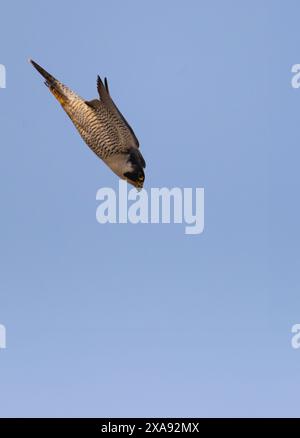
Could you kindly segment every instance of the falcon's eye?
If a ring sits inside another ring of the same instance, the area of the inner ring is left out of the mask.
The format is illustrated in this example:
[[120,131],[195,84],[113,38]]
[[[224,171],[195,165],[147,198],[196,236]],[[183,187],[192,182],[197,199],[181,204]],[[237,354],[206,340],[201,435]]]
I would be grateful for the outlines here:
[[136,158],[133,154],[131,154],[128,159],[128,161],[132,163],[133,165],[137,165],[138,164]]

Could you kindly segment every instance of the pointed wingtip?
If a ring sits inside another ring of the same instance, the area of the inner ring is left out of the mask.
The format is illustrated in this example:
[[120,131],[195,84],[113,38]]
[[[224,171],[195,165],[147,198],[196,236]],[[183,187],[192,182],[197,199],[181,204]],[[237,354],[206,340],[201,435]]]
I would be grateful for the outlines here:
[[104,79],[105,87],[109,95],[109,92],[108,81],[106,77]]
[[107,78],[105,76],[104,80],[104,84],[100,76],[98,74],[97,79],[97,87],[100,97],[100,99],[107,99],[107,96],[110,96],[109,91]]
[[104,87],[101,77],[98,74],[97,77],[97,88],[99,95],[100,99],[104,98],[103,97],[103,91],[102,91]]

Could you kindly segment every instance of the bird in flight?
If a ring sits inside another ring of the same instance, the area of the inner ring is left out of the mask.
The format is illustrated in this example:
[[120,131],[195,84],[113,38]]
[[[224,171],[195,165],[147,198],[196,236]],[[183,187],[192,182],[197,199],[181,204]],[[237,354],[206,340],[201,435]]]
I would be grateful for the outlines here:
[[99,158],[101,158],[111,169],[117,175],[139,189],[143,187],[145,177],[144,170],[146,163],[139,149],[139,143],[132,129],[119,110],[113,101],[110,94],[106,77],[103,83],[100,77],[97,78],[97,87],[99,98],[89,101],[84,100],[74,92],[51,75],[35,62],[32,60],[28,60],[45,79],[45,84],[61,105],[70,118],[85,142]]

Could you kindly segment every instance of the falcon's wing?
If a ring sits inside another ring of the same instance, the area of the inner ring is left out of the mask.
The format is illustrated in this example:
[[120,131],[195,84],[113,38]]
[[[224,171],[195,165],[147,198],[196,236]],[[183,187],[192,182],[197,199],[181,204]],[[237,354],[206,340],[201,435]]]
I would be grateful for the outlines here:
[[96,116],[98,120],[98,134],[102,144],[106,146],[116,153],[123,153],[128,151],[133,145],[133,138],[131,133],[127,126],[120,117],[110,110],[104,102],[97,99],[89,101],[84,101],[88,106],[93,109]]
[[97,87],[100,99],[110,111],[122,121],[128,129],[131,135],[133,141],[136,147],[139,148],[139,144],[138,140],[135,135],[133,130],[119,110],[113,101],[110,95],[108,85],[107,79],[106,77],[104,81],[105,85],[103,83],[100,77],[98,75],[97,82]]

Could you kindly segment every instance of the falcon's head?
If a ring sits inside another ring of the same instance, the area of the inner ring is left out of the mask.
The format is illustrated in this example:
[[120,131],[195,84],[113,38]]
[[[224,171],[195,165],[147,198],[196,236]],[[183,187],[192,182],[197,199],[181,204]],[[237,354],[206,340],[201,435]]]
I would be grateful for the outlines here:
[[105,159],[106,164],[122,179],[124,179],[138,189],[143,188],[144,179],[145,179],[144,169],[146,164],[142,155],[136,147],[132,147],[125,152],[113,155]]
[[128,182],[134,186],[139,189],[143,188],[143,184],[145,179],[144,169],[146,165],[143,157],[138,149],[132,147],[129,151],[123,174],[123,176]]

